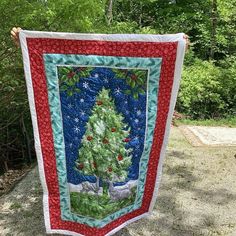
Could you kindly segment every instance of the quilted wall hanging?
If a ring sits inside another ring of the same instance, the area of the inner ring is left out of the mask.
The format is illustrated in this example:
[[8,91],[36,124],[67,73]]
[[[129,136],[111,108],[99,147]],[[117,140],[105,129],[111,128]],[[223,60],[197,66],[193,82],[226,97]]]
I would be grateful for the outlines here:
[[39,172],[43,189],[43,203],[45,224],[47,233],[59,233],[71,235],[111,235],[128,224],[150,214],[155,203],[170,126],[178,90],[185,49],[184,34],[164,35],[109,35],[87,34],[57,33],[26,31],[20,31],[20,39],[23,56],[25,74],[32,119]]

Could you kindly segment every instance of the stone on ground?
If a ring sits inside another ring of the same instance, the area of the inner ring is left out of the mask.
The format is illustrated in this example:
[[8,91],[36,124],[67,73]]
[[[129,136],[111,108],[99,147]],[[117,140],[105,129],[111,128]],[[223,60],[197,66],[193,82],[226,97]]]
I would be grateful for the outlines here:
[[204,145],[213,146],[236,146],[236,128],[220,127],[216,127],[196,126],[182,126],[180,128],[190,143],[194,146],[200,146]]

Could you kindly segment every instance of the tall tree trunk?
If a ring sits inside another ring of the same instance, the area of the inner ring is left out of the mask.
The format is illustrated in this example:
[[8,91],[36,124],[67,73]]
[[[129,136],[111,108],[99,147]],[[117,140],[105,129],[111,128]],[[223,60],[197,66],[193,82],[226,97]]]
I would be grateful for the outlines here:
[[212,0],[212,4],[211,21],[211,27],[212,25],[211,34],[211,44],[210,55],[210,59],[214,59],[216,48],[217,39],[216,38],[217,21],[217,0]]
[[26,164],[30,164],[32,163],[31,148],[30,144],[30,140],[25,124],[23,115],[21,116],[22,130],[24,136],[27,152],[27,161],[28,163]]
[[107,22],[109,26],[110,26],[113,19],[113,0],[109,0],[108,2],[107,15],[106,13],[107,18]]

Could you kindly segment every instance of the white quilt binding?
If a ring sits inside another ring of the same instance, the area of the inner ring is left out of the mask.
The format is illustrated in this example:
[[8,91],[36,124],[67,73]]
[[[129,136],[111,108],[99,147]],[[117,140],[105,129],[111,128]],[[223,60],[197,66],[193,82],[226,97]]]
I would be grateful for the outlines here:
[[24,68],[27,87],[28,97],[30,108],[33,127],[35,143],[35,148],[37,157],[39,173],[40,173],[40,178],[43,190],[43,201],[44,217],[46,232],[49,234],[57,233],[75,236],[82,236],[84,235],[72,231],[64,230],[56,230],[51,228],[49,212],[48,195],[48,190],[45,177],[42,152],[39,135],[36,110],[35,107],[34,93],[32,84],[30,67],[30,63],[26,38],[47,38],[62,39],[85,40],[115,41],[122,41],[159,42],[178,42],[176,62],[175,63],[174,82],[171,97],[164,138],[160,154],[154,193],[152,199],[148,212],[131,219],[125,222],[106,234],[106,236],[112,235],[129,224],[142,218],[150,215],[153,209],[157,197],[161,176],[163,163],[169,135],[170,131],[171,123],[180,83],[182,67],[183,64],[186,42],[184,38],[184,33],[161,35],[126,34],[90,34],[68,33],[62,33],[48,32],[34,31],[20,30],[20,41],[23,57]]

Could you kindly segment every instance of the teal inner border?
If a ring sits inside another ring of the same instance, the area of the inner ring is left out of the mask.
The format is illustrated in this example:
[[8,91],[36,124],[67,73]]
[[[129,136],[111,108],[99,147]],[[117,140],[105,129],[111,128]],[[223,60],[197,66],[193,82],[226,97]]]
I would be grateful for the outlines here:
[[[102,227],[116,219],[124,215],[141,207],[143,197],[146,178],[148,161],[153,139],[153,135],[154,131],[157,112],[157,102],[162,58],[148,58],[126,57],[121,57],[85,55],[75,55],[53,54],[44,54],[44,60],[46,75],[48,90],[48,95],[52,126],[57,169],[59,185],[60,196],[61,218],[64,220],[77,222],[88,225],[92,227]],[[98,66],[120,68],[145,69],[149,70],[147,84],[147,103],[146,107],[147,117],[147,123],[145,135],[146,136],[144,148],[140,161],[139,180],[138,178],[137,193],[135,203],[116,212],[100,220],[82,216],[72,213],[70,207],[70,195],[67,181],[66,168],[65,148],[60,99],[59,86],[57,72],[57,66],[67,66],[65,65],[82,66],[91,66],[95,67]]]

